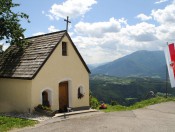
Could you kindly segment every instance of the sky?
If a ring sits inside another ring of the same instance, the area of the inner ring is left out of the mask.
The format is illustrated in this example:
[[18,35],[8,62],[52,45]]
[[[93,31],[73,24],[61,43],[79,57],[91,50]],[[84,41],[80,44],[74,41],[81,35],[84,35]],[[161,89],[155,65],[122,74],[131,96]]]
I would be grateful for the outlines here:
[[[21,20],[22,27],[26,29],[25,33],[25,37],[29,37],[46,33],[58,31],[66,29],[66,24],[64,20],[68,15],[71,21],[68,32],[77,48],[87,64],[97,64],[102,63],[109,62],[134,52],[140,50],[162,50],[167,43],[175,42],[175,0],[13,0],[14,3],[18,3],[21,5],[13,9],[14,12],[23,12],[29,15],[30,23],[25,20]],[[5,43],[4,48],[6,48],[9,46]]]

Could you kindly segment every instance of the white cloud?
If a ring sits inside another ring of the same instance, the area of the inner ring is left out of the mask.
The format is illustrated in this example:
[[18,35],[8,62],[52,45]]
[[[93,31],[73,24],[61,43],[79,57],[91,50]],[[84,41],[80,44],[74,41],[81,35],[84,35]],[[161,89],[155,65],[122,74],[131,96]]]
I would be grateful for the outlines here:
[[43,14],[45,14],[45,11],[40,12]]
[[163,3],[169,1],[167,0],[157,0],[159,1],[155,2],[155,4],[158,4]]
[[46,16],[49,17],[50,20],[54,20],[54,17],[50,14],[45,13],[44,9],[41,13]]
[[[74,26],[74,31],[70,34],[72,34],[72,38],[75,44],[79,50],[85,60],[89,64],[100,63],[112,61],[116,59],[131,53],[138,50],[162,50],[166,43],[166,42],[170,42],[175,41],[175,6],[174,2],[161,9],[154,9],[149,15],[140,14],[136,17],[144,21],[152,19],[150,21],[137,23],[132,25],[128,24],[127,20],[123,18],[119,19],[109,18],[109,20],[98,22],[91,23],[82,21],[78,23]],[[50,29],[55,29],[55,27],[50,27]],[[153,20],[156,24],[152,24]]]
[[156,35],[156,30],[155,25],[144,22],[140,23],[135,25],[129,26],[126,27],[127,34],[129,34],[128,37],[130,37],[130,38],[135,40],[136,41],[141,42],[145,42],[157,40]]
[[56,29],[52,24],[48,29],[49,32],[55,32],[59,30],[57,29]]
[[147,16],[144,14],[140,14],[136,16],[138,17],[136,18],[143,20],[141,21],[146,21],[152,19],[152,17],[151,16]]
[[90,64],[107,62],[112,61],[123,56],[138,50],[157,50],[161,49],[162,45],[158,39],[157,36],[157,28],[155,25],[144,22],[136,24],[137,25],[128,25],[127,21],[126,20],[124,25],[120,26],[119,30],[112,31],[110,30],[105,31],[101,30],[105,27],[101,26],[100,27],[101,33],[101,37],[100,37],[95,34],[100,33],[97,31],[99,27],[95,27],[101,25],[99,24],[93,27],[94,23],[89,23],[84,27],[82,25],[82,29],[84,28],[84,32],[81,30],[77,30],[78,26],[75,26],[75,29],[77,36],[73,38],[73,40],[86,61],[86,62]]
[[10,45],[11,44],[4,44],[3,47],[4,52]]
[[168,5],[163,9],[152,10],[152,13],[151,14],[156,22],[158,22],[160,25],[156,27],[157,35],[158,39],[162,41],[173,41],[171,40],[175,41],[175,22],[174,24],[175,20],[175,1],[173,1],[173,3],[169,5]]
[[174,21],[175,23],[175,3],[171,3],[173,4],[167,6],[163,9],[152,10],[151,16],[152,15],[154,19],[154,20],[160,23],[161,24],[175,24]]
[[175,31],[174,33],[175,29],[175,26],[168,27],[170,26],[166,25],[162,25],[164,24],[161,25],[156,28],[157,32],[157,36],[159,40],[167,42],[172,41],[174,41],[175,43]]
[[117,20],[114,18],[110,18],[109,21],[105,22],[88,23],[83,22],[79,22],[79,23],[75,25],[75,32],[81,34],[89,36],[103,37],[104,33],[106,33],[119,32],[122,26],[122,24],[126,24],[126,19],[124,22],[124,19]]
[[46,33],[42,32],[38,32],[33,34],[32,35],[32,36],[36,36],[41,35]]
[[0,47],[1,45],[4,52],[10,45],[10,44],[5,42],[5,40],[0,40]]
[[[75,33],[73,40],[81,53],[85,59],[87,63],[93,64],[94,63],[99,63],[108,62],[116,59],[131,53],[138,50],[162,50],[167,42],[175,42],[175,2],[174,2],[161,9],[152,10],[152,11],[149,15],[140,14],[136,17],[144,21],[152,19],[148,22],[143,22],[135,24],[129,25],[125,19],[121,19],[117,20],[114,18],[109,19],[108,21],[102,22],[90,23],[84,22],[80,22],[76,24],[74,29]],[[153,20],[156,24],[152,24]],[[110,20],[113,19],[113,21]]]
[[[72,38],[75,44],[79,50],[86,62],[89,64],[108,62],[116,59],[133,52],[139,50],[160,50],[165,46],[167,41],[173,40],[175,43],[175,4],[173,3],[164,7],[166,8],[152,10],[152,11],[149,15],[141,14],[137,15],[137,18],[148,22],[143,22],[131,25],[128,24],[127,20],[123,18],[119,19],[111,18],[108,20],[101,22],[97,22],[91,23],[82,21],[76,24],[73,32],[70,32]],[[81,1],[83,0],[68,0],[59,5],[57,4],[52,6],[50,10],[50,14],[47,14],[43,11],[42,13],[49,16],[51,20],[58,19],[61,17],[71,16],[72,17],[83,16],[86,12],[90,10],[93,4],[97,4],[95,0]],[[58,31],[52,24],[48,29],[49,32]],[[44,32],[40,32],[33,34],[35,35],[44,34]],[[149,22],[156,21],[156,25]],[[147,21],[147,20],[153,19],[151,21]],[[161,0],[158,2],[162,2]]]
[[[59,29],[56,28],[52,25],[48,27],[48,32],[50,33],[51,32],[55,32],[59,30]],[[45,34],[45,32],[39,32],[32,34],[32,36],[36,36]]]
[[[77,37],[73,37],[73,41],[74,41],[77,47],[87,63],[90,64],[101,62],[105,62],[113,60],[116,58],[116,55],[114,55],[116,51],[116,48],[111,50],[112,49],[109,49],[107,44],[105,44],[109,42],[106,37],[100,38],[96,37],[80,36],[75,36]],[[111,55],[113,52],[113,57],[111,57]],[[106,46],[108,47],[105,47]]]
[[[113,32],[104,32],[102,37],[92,36],[85,35],[81,36],[80,35],[73,38],[73,40],[81,53],[84,57],[87,62],[91,64],[96,63],[108,62],[128,54],[138,50],[149,49],[155,49],[158,45],[155,43],[157,40],[155,33],[156,33],[154,25],[143,22],[139,24],[130,26],[131,25],[126,24],[126,26],[121,28],[119,31]],[[94,29],[94,32],[96,32],[96,29]]]
[[45,15],[47,16],[52,20],[54,19],[58,20],[60,18],[65,18],[66,16],[70,16],[71,18],[75,18],[81,16],[82,16],[92,8],[90,7],[98,2],[95,0],[85,0],[87,1],[79,0],[68,0],[66,1],[61,4],[53,4],[50,10],[49,9],[49,14]]
[[47,18],[48,16],[50,20],[54,20],[54,16],[50,15],[51,14],[46,14]]

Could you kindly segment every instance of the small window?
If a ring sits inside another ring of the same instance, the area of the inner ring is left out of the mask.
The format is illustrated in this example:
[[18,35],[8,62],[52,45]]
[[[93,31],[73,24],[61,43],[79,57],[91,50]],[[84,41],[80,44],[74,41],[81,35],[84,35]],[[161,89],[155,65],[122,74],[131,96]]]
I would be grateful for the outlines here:
[[50,104],[48,98],[48,92],[47,91],[43,91],[42,94],[42,105],[45,106],[50,107]]
[[67,43],[66,42],[62,42],[62,56],[67,56]]
[[78,89],[78,99],[80,99],[84,97],[85,93],[84,94],[84,89],[81,85]]

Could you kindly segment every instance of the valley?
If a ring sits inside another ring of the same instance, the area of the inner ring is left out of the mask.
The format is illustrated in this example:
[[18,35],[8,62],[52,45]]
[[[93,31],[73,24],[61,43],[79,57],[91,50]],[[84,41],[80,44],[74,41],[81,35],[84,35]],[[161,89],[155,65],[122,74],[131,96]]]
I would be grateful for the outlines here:
[[[161,79],[153,78],[141,77],[143,78],[133,77],[128,77],[124,78],[122,77],[118,77],[103,75],[92,75],[90,78],[90,89],[92,93],[92,96],[96,97],[99,101],[103,101],[108,104],[110,104],[113,102],[115,102],[115,104],[119,104],[121,105],[128,106],[140,101],[150,98],[150,91],[153,91],[154,94],[160,96],[165,96],[166,88],[166,81]],[[175,89],[172,89],[168,81],[168,96],[171,96],[175,95]]]

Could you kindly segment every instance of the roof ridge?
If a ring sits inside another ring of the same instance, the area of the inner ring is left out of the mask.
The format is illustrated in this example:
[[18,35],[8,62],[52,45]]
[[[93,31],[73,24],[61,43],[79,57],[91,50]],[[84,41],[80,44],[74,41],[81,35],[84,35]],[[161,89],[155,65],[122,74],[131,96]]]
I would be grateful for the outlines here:
[[[34,38],[38,37],[37,40],[38,41],[34,41],[25,47],[24,48],[23,52],[20,52],[18,47],[17,49],[16,46],[17,45],[11,45],[8,49],[3,56],[0,57],[1,59],[2,57],[2,61],[0,61],[0,78],[8,78],[25,79],[30,80],[34,78],[42,68],[52,54],[63,39],[66,35],[69,40],[75,51],[79,57],[82,63],[85,67],[88,72],[90,73],[90,71],[86,64],[75,45],[69,35],[67,31],[63,30],[64,31],[53,32],[48,34],[31,37],[29,38]],[[29,39],[29,41],[32,41],[34,39]],[[58,36],[58,37],[55,36],[59,35]],[[13,51],[12,53],[10,52]],[[43,39],[44,37],[44,41]]]
[[[16,45],[11,45],[8,49],[3,56],[0,57],[1,61],[0,59],[0,78],[17,78],[30,80],[33,79],[34,75],[38,75],[37,74],[42,67],[41,65],[44,65],[47,60],[50,56],[54,50],[55,48],[61,40],[67,33],[67,31],[66,31],[62,30],[64,31],[59,31],[50,33],[48,34],[31,37],[29,37],[34,39],[29,39],[27,40],[31,41],[36,38],[39,41],[35,41],[24,46],[24,49],[22,53],[19,50],[19,48],[16,48]],[[46,38],[43,43],[44,47],[38,43],[43,40],[43,37],[47,37]],[[58,34],[58,37],[51,37],[53,36],[57,36]],[[40,49],[42,52],[37,51]],[[34,56],[39,55],[37,58]],[[50,38],[50,39],[46,39],[48,38]],[[52,43],[51,45],[49,44]],[[12,53],[10,52],[13,51]]]
[[49,35],[58,33],[65,32],[66,33],[68,31],[64,30],[60,30],[62,31],[58,31],[44,34],[33,36],[25,38],[26,39],[30,39],[40,37]]

